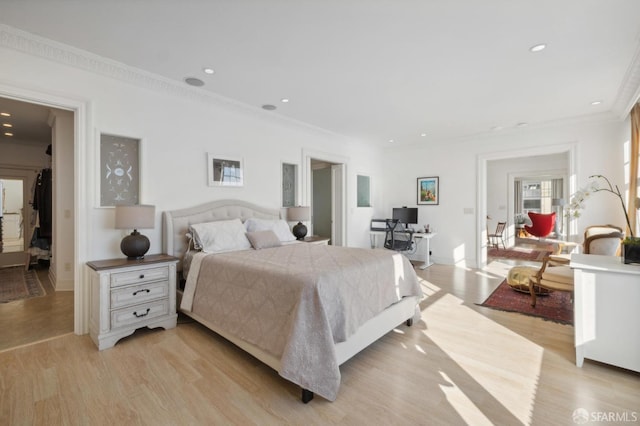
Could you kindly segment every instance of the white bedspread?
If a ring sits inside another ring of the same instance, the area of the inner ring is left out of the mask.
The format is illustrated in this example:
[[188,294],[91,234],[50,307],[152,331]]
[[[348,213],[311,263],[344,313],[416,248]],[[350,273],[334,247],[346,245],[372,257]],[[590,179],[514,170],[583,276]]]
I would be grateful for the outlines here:
[[347,340],[362,324],[405,296],[422,296],[414,268],[404,256],[387,250],[374,250],[307,244],[296,244],[261,250],[249,250],[213,255],[199,254],[193,258],[181,305],[182,310],[195,313],[225,331],[257,346],[281,360],[281,376],[332,401],[336,398],[340,382],[340,373],[333,344]]

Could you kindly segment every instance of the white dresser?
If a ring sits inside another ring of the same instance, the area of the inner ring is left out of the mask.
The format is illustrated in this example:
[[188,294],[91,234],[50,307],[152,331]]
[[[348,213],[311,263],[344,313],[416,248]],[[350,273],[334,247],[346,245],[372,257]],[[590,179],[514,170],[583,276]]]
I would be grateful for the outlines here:
[[574,302],[576,365],[581,367],[585,358],[640,372],[640,266],[622,264],[620,257],[596,255],[572,254],[570,265],[574,270],[574,283],[575,287]]
[[162,327],[166,329],[175,327],[177,322],[176,305],[176,265],[179,259],[167,255],[160,254],[147,256],[139,260],[129,260],[124,258],[87,262],[90,273],[90,335],[99,350],[110,348],[120,339],[130,335],[138,328],[147,327],[151,328]]

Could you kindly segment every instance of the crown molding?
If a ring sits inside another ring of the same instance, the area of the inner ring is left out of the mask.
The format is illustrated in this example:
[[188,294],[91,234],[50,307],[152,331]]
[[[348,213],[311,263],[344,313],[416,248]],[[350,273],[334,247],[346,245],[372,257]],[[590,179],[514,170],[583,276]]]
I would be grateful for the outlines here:
[[36,35],[4,24],[0,24],[0,47],[6,47],[17,51],[72,67],[77,68],[157,92],[162,92],[174,96],[193,99],[257,117],[270,122],[276,121],[289,127],[302,128],[321,134],[352,141],[353,138],[301,121],[291,118],[228,98],[207,90],[188,86],[184,82],[180,82],[109,59],[78,48]]
[[621,118],[626,118],[633,107],[640,98],[640,43],[638,43],[634,56],[626,72],[616,98],[612,106],[612,112]]

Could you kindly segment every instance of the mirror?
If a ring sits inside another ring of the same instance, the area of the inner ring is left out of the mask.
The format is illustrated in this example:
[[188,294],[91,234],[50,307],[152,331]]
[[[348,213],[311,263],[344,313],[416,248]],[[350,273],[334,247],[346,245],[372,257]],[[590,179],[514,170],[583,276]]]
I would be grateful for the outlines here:
[[23,180],[19,179],[0,179],[0,191],[1,195],[0,200],[1,217],[2,229],[0,233],[0,252],[20,252],[24,250],[24,216],[23,212],[24,200]]

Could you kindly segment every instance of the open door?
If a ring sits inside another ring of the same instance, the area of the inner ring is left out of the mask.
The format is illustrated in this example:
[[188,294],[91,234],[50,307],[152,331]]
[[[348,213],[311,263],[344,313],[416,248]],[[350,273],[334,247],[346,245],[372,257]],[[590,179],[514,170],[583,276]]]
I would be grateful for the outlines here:
[[319,153],[310,154],[304,151],[303,156],[303,198],[311,207],[312,214],[311,233],[315,235],[320,235],[331,239],[330,245],[347,246],[346,229],[346,204],[345,200],[346,188],[346,158]]

